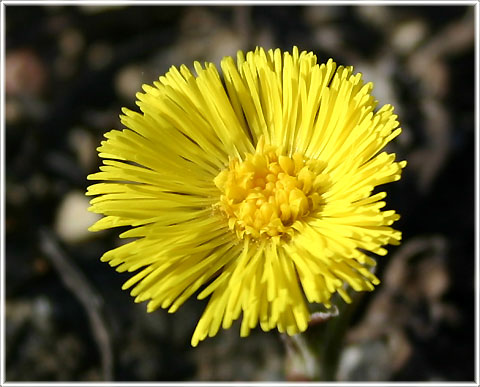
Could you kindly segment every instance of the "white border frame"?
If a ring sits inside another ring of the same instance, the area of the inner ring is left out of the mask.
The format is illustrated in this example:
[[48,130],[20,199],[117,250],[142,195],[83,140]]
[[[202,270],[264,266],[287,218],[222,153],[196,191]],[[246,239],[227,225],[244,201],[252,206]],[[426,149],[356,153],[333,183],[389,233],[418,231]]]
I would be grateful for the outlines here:
[[[370,1],[353,0],[323,1],[279,1],[232,0],[228,1],[210,0],[198,1],[118,0],[68,0],[64,1],[52,0],[0,0],[0,63],[1,67],[0,82],[1,87],[0,100],[0,138],[1,154],[0,172],[1,176],[0,187],[1,194],[0,201],[0,214],[1,218],[0,227],[1,256],[0,263],[1,278],[0,295],[0,360],[0,385],[24,387],[37,386],[114,386],[145,386],[143,387],[170,385],[191,386],[234,385],[250,385],[254,386],[279,385],[303,386],[307,385],[338,386],[354,386],[358,385],[373,386],[480,386],[480,373],[479,369],[480,357],[479,332],[480,318],[479,309],[480,305],[479,282],[480,274],[479,267],[480,245],[478,234],[480,227],[480,187],[479,183],[480,163],[480,122],[479,113],[480,109],[479,74],[480,56],[479,52],[480,44],[480,3],[475,0],[452,1],[448,0],[392,0]],[[298,383],[290,382],[275,383],[265,382],[197,382],[90,382],[6,382],[5,359],[5,238],[4,230],[5,210],[5,117],[5,9],[7,5],[89,5],[93,6],[104,5],[153,5],[151,4],[164,5],[293,5],[398,5],[402,6],[411,5],[473,5],[475,17],[475,126],[476,130],[475,145],[475,272],[475,356],[477,363],[473,358],[475,370],[474,381],[470,382],[401,382],[397,383],[369,382],[351,382],[347,383],[339,382]]]

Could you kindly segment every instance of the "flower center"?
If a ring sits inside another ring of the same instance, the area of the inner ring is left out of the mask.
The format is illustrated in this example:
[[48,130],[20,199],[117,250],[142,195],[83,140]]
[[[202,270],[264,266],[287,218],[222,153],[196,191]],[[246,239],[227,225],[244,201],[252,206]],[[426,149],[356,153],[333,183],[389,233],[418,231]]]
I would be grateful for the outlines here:
[[228,218],[229,228],[235,231],[240,239],[246,235],[254,238],[293,235],[295,223],[307,217],[313,212],[319,209],[322,203],[322,195],[325,191],[327,176],[321,173],[325,167],[325,163],[317,160],[307,160],[301,153],[296,153],[291,156],[282,155],[279,149],[265,144],[262,136],[257,146],[255,153],[246,155],[245,159],[241,161],[236,158],[230,160],[229,167],[218,174],[214,180],[215,184],[221,192],[220,200],[217,205]]

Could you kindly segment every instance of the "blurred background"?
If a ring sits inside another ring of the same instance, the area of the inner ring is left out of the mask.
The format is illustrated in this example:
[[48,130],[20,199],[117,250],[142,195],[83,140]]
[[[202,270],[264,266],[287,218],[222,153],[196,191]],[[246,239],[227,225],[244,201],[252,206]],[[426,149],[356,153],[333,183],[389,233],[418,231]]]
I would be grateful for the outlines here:
[[95,150],[106,131],[121,127],[118,117],[121,107],[135,108],[135,95],[143,83],[152,83],[172,65],[186,64],[191,67],[194,60],[218,62],[222,57],[259,46],[291,50],[293,45],[316,54],[320,63],[331,57],[339,64],[352,65],[375,85],[374,94],[381,104],[394,104],[404,132],[388,149],[409,163],[400,182],[387,186],[389,207],[403,215],[395,227],[403,231],[404,243],[379,260],[378,275],[383,283],[373,292],[360,297],[343,344],[336,380],[343,381],[473,381],[474,373],[474,6],[115,6],[5,6],[5,210],[5,361],[7,381],[208,381],[273,381],[309,379],[290,370],[285,346],[277,332],[263,333],[257,328],[248,339],[239,338],[239,324],[192,349],[189,341],[205,304],[192,299],[172,316],[162,309],[147,315],[145,304],[138,304],[120,287],[129,275],[121,275],[99,260],[102,253],[118,245],[118,230],[92,234],[85,230],[98,218],[87,211],[86,175],[97,170],[100,163]]

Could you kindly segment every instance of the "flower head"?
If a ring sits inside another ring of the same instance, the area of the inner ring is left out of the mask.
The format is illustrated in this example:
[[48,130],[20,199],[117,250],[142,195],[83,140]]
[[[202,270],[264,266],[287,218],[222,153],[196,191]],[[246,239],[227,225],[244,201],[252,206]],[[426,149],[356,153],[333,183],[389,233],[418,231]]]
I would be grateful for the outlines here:
[[94,231],[120,226],[132,226],[119,237],[137,239],[103,254],[102,259],[121,272],[137,272],[123,285],[139,303],[148,300],[148,312],[162,307],[173,313],[198,290],[198,299],[210,298],[192,338],[192,345],[217,333],[220,327],[227,328],[242,314],[241,335],[245,336],[259,324],[264,331],[275,328],[290,335],[306,330],[310,316],[306,303],[318,303],[330,307],[332,294],[337,293],[347,302],[352,301],[344,288],[348,285],[356,291],[371,291],[379,281],[369,269],[376,262],[364,252],[386,255],[385,244],[399,244],[402,234],[389,226],[400,217],[392,210],[383,211],[385,192],[372,193],[376,186],[398,180],[406,161],[395,162],[395,155],[382,152],[383,147],[401,132],[392,106],[386,105],[375,111],[377,102],[371,95],[372,83],[363,84],[360,74],[353,74],[352,67],[337,66],[331,59],[325,64],[317,64],[316,56],[293,47],[292,53],[257,48],[254,52],[238,53],[236,62],[229,56],[221,61],[223,78],[212,63],[194,64],[196,76],[185,66],[173,67],[152,86],[143,85],[144,93],[136,94],[141,114],[124,108],[121,121],[128,129],[109,131],[98,150],[104,165],[88,179],[104,181],[89,186],[87,195],[99,195],[92,199],[90,210],[105,216],[89,229]]

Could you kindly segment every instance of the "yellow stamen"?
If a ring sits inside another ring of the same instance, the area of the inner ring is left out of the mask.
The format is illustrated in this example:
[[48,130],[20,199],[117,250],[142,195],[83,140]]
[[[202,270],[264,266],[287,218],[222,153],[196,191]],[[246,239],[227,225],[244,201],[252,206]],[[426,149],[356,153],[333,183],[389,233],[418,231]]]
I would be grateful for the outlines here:
[[236,158],[231,159],[228,168],[220,172],[213,181],[221,193],[220,200],[216,205],[228,218],[229,227],[236,232],[237,236],[241,239],[247,236],[255,238],[289,235],[293,234],[292,224],[306,218],[313,212],[317,211],[322,203],[321,196],[325,189],[325,185],[320,183],[325,181],[327,177],[318,178],[325,166],[320,160],[307,160],[302,154],[296,153],[290,157],[281,153],[279,148],[265,144],[263,136],[258,143],[255,153],[247,154],[243,162]]

